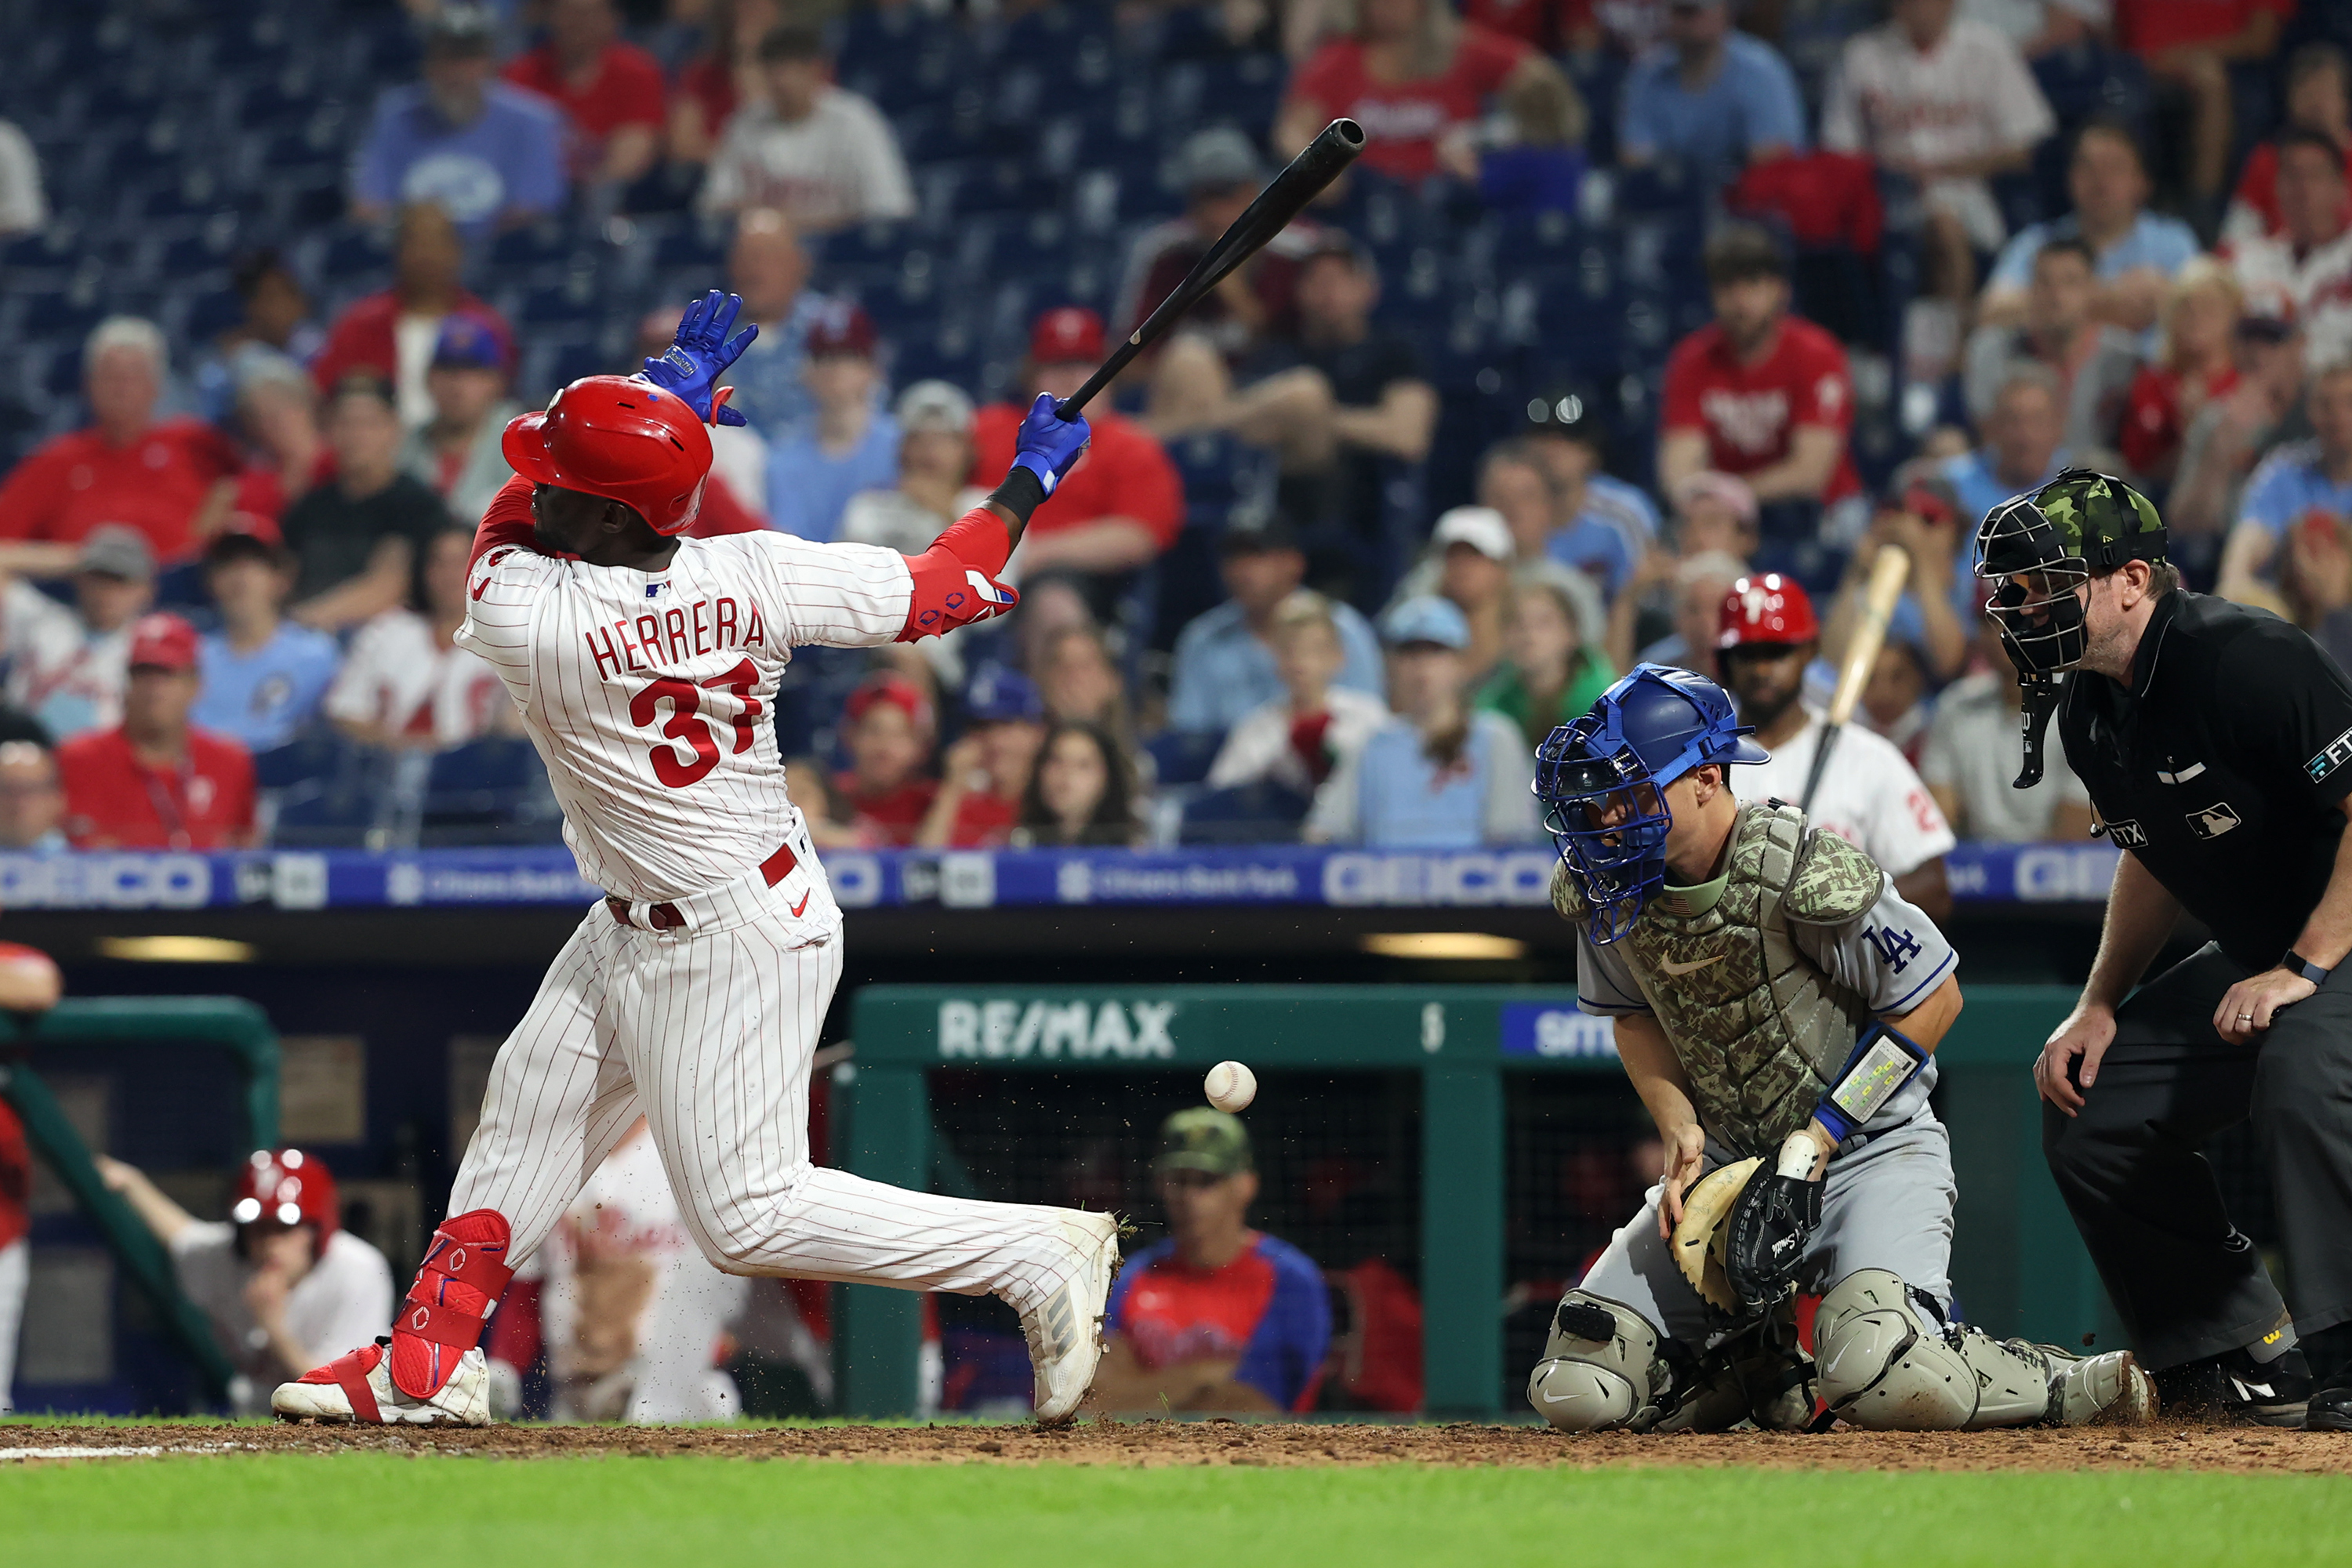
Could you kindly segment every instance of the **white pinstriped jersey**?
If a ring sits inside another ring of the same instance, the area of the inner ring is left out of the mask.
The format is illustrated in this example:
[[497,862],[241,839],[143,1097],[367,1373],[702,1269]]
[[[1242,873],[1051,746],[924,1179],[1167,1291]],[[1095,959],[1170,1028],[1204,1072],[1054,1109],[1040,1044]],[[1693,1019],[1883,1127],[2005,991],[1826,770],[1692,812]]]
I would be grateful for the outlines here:
[[[867,647],[891,643],[907,624],[914,584],[905,555],[874,546],[813,543],[769,531],[680,541],[667,570],[646,572],[548,556],[521,542],[505,494],[484,525],[490,545],[470,567],[468,616],[457,638],[499,670],[546,766],[565,818],[565,837],[586,880],[633,900],[672,900],[750,877],[799,825],[769,714],[793,646]],[[822,907],[804,911],[811,921],[835,916],[820,868],[805,867]]]

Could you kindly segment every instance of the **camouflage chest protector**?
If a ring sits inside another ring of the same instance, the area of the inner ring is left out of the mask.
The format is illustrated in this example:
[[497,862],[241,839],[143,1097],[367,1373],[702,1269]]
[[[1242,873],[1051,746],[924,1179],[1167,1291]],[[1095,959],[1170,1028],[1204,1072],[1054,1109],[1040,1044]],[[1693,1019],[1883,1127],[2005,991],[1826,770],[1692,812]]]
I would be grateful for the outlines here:
[[[1713,906],[1696,914],[1680,910],[1673,899],[1652,899],[1622,941],[1622,950],[1690,1081],[1703,1127],[1737,1155],[1772,1155],[1786,1136],[1804,1125],[1871,1017],[1865,999],[1833,984],[1794,943],[1791,925],[1835,926],[1862,917],[1879,898],[1883,875],[1874,862],[1834,834],[1808,830],[1801,812],[1778,803],[1743,806],[1735,830],[1725,887]],[[1571,921],[1583,918],[1583,900],[1571,878],[1554,877],[1554,906]]]

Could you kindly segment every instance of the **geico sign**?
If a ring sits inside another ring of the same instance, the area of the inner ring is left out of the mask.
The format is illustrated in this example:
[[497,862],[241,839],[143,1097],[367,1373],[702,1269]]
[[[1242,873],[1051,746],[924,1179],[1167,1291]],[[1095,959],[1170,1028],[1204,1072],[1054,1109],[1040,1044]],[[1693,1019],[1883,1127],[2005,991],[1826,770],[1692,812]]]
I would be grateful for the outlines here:
[[1531,850],[1428,855],[1344,853],[1331,855],[1324,863],[1322,885],[1324,900],[1332,905],[1541,905],[1549,902],[1550,877],[1558,858],[1551,850]]
[[212,894],[212,870],[205,857],[182,854],[89,854],[53,856],[0,855],[0,908],[187,909],[206,906]]
[[1177,1003],[1059,1001],[1040,1000],[943,1001],[939,1007],[938,1050],[942,1058],[1172,1059],[1176,1051],[1170,1029]]

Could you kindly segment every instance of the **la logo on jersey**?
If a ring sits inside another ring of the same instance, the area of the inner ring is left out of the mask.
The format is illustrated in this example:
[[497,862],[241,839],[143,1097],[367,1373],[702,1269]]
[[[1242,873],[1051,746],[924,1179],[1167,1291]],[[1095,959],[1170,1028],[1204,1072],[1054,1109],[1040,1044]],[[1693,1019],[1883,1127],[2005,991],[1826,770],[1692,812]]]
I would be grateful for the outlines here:
[[[651,609],[631,619],[625,617],[583,634],[601,680],[625,673],[647,671],[663,662],[673,668],[690,657],[716,650],[769,647],[763,618],[757,604],[724,595],[656,612]],[[648,584],[647,595],[652,598],[667,584]]]

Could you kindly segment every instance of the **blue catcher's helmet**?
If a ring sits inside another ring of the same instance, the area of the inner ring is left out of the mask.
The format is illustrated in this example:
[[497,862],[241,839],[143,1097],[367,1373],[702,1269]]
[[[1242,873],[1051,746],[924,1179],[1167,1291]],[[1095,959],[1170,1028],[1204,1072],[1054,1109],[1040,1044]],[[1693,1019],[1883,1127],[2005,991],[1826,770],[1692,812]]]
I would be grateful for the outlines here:
[[1751,738],[1752,727],[1738,724],[1731,700],[1713,681],[1688,670],[1643,663],[1610,687],[1585,715],[1553,731],[1538,751],[1534,792],[1546,806],[1545,824],[1590,907],[1588,935],[1597,946],[1613,942],[1630,930],[1649,896],[1664,882],[1664,847],[1672,819],[1663,788],[1700,765],[1763,763],[1769,755]]

